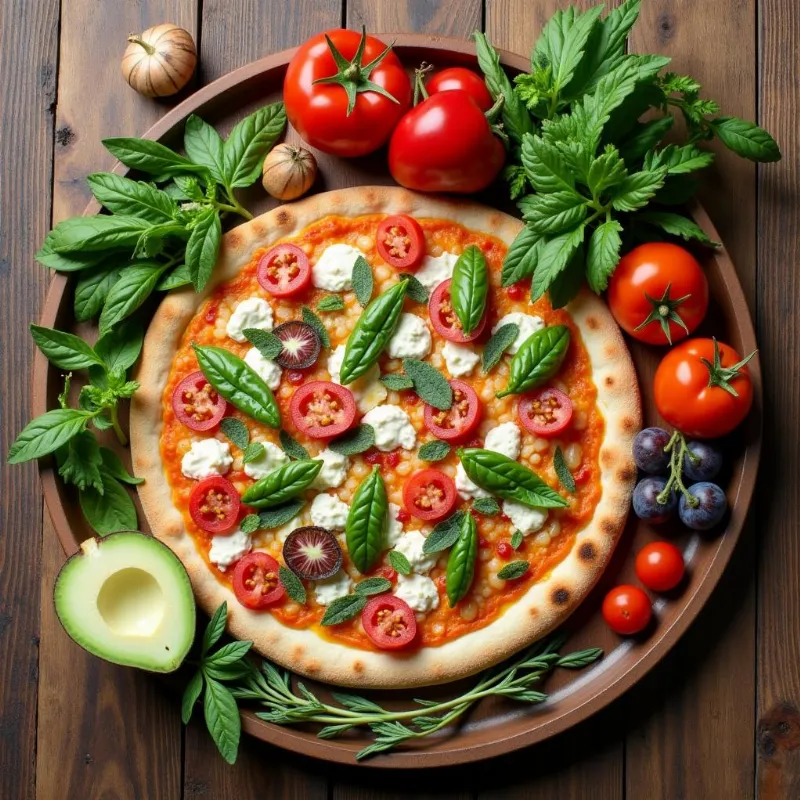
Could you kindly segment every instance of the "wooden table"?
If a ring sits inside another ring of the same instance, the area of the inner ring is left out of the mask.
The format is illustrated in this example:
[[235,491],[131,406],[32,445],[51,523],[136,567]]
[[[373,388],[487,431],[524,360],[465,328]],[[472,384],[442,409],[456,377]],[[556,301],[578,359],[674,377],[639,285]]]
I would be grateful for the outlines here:
[[[780,141],[785,161],[759,169],[724,152],[701,194],[736,263],[756,319],[766,383],[766,447],[752,520],[722,583],[690,632],[656,670],[632,692],[590,721],[542,746],[487,763],[450,771],[391,773],[360,768],[332,768],[247,739],[234,768],[223,764],[200,720],[182,730],[178,698],[149,676],[92,659],[67,639],[52,613],[52,581],[64,558],[43,507],[35,465],[3,469],[0,545],[0,798],[49,800],[101,798],[331,798],[424,797],[647,799],[800,798],[800,405],[798,227],[800,4],[795,0],[646,0],[632,46],[673,55],[675,69],[696,76],[727,113],[758,119]],[[118,69],[126,33],[171,20],[193,32],[200,50],[200,84],[261,56],[298,43],[314,32],[344,24],[376,32],[421,31],[463,37],[481,27],[499,47],[527,53],[544,19],[562,0],[200,0],[0,0],[0,268],[5,332],[0,357],[3,453],[29,416],[32,345],[26,325],[38,316],[49,276],[31,258],[52,223],[82,211],[89,197],[84,176],[113,164],[99,142],[103,136],[142,134],[170,105],[144,100],[126,87]]]

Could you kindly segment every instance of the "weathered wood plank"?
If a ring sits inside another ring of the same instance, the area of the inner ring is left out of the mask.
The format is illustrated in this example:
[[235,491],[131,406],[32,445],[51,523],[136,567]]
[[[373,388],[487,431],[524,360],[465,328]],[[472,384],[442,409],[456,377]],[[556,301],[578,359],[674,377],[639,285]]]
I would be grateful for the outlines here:
[[[4,455],[18,432],[30,419],[30,380],[33,346],[27,331],[28,322],[37,316],[46,283],[46,273],[35,265],[32,258],[47,230],[51,207],[50,190],[52,169],[53,105],[55,101],[59,4],[56,0],[38,0],[23,4],[2,0],[0,8],[0,160],[3,172],[0,183],[0,267],[4,297],[4,331],[0,357],[0,372],[2,376],[0,450]],[[3,534],[0,538],[0,653],[0,797],[28,799],[35,795],[36,769],[36,714],[40,620],[36,583],[41,561],[41,493],[35,464],[8,467],[3,456],[0,473],[3,490]]]
[[795,118],[800,98],[796,64],[800,55],[800,7],[792,0],[761,0],[759,121],[777,138],[785,159],[779,164],[759,168],[758,191],[758,334],[765,382],[765,439],[770,448],[762,464],[758,498],[760,539],[762,543],[758,577],[757,789],[760,800],[800,797],[800,596],[797,590],[800,571],[800,529],[797,524],[800,483],[798,373],[797,339],[800,332],[798,305],[798,187],[800,180],[800,139]]

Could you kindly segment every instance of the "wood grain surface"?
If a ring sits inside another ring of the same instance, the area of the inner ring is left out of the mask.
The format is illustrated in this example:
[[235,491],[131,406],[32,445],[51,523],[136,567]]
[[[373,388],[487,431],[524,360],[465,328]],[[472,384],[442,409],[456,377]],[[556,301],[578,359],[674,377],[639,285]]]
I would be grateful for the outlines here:
[[[246,739],[234,768],[218,758],[200,719],[181,729],[178,694],[166,683],[90,658],[64,636],[52,610],[52,583],[64,557],[44,515],[34,467],[4,468],[0,543],[0,799],[125,798],[291,798],[358,800],[441,797],[594,800],[682,798],[796,800],[800,795],[800,401],[797,202],[800,144],[795,112],[800,98],[800,10],[793,0],[646,0],[633,47],[672,55],[676,71],[691,71],[727,113],[756,118],[778,138],[785,156],[782,164],[759,169],[723,153],[701,196],[735,261],[757,322],[766,387],[764,415],[767,447],[750,528],[707,608],[674,651],[633,691],[588,722],[536,748],[457,770],[389,773],[325,765]],[[296,44],[320,29],[345,25],[386,32],[410,30],[460,36],[482,26],[497,46],[526,53],[557,0],[104,0],[0,0],[0,254],[5,332],[0,349],[2,443],[5,449],[28,417],[31,347],[26,325],[37,317],[48,275],[31,258],[51,223],[82,210],[88,197],[84,177],[113,163],[99,143],[104,136],[139,134],[174,103],[145,101],[125,86],[118,67],[126,33],[171,20],[196,33],[201,63],[196,86],[263,55]]]

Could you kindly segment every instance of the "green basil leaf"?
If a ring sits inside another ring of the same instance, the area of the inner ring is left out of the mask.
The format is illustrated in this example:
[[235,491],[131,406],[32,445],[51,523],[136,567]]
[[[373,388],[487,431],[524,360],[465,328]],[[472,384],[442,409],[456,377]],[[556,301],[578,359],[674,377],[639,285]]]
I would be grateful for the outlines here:
[[375,442],[375,435],[374,428],[368,424],[362,424],[357,426],[328,444],[329,449],[339,454],[348,456],[363,453],[372,447]]
[[528,561],[522,560],[517,560],[507,564],[497,573],[497,577],[504,580],[514,580],[519,578],[528,572],[530,565]]
[[348,552],[353,563],[360,572],[365,573],[375,564],[384,548],[388,517],[388,502],[385,486],[379,470],[376,466],[369,476],[362,481],[355,493],[351,502],[345,530]]
[[106,138],[102,142],[106,149],[121,162],[130,168],[153,175],[172,175],[189,172],[206,172],[205,168],[194,164],[189,160],[156,141],[131,137]]
[[207,674],[205,677],[206,685],[204,696],[204,714],[207,727],[220,753],[227,763],[232,764],[236,761],[241,733],[241,720],[235,698],[229,689]]
[[475,331],[485,314],[488,291],[488,272],[485,257],[477,246],[471,244],[461,254],[455,263],[450,288],[452,306],[466,335]]
[[248,341],[268,360],[275,360],[283,349],[283,345],[280,339],[272,332],[254,328],[246,328],[242,332]]
[[94,433],[88,430],[84,430],[75,435],[66,445],[67,455],[59,467],[59,474],[65,482],[76,486],[82,491],[90,487],[103,494],[104,488],[100,468],[103,462],[98,441]]
[[522,544],[524,540],[524,534],[519,530],[515,530],[512,535],[510,543],[512,547],[515,551],[519,549]]
[[187,725],[191,717],[195,705],[199,698],[204,686],[204,681],[202,672],[198,669],[194,674],[187,685],[182,698],[181,711],[182,724]]
[[76,320],[80,322],[91,320],[100,312],[111,288],[119,277],[119,269],[115,266],[104,266],[85,270],[78,277],[75,284],[74,299],[74,311]]
[[774,162],[781,159],[781,152],[776,142],[768,132],[751,122],[734,117],[719,117],[709,121],[709,125],[725,146],[738,155],[753,161],[762,162]]
[[108,371],[119,370],[127,370],[136,362],[141,352],[144,336],[144,330],[139,320],[127,319],[110,331],[99,338],[95,345],[94,351],[101,359]]
[[439,371],[425,362],[414,359],[406,358],[403,362],[404,371],[413,382],[415,391],[423,401],[441,410],[449,410],[453,403],[453,391],[449,383]]
[[295,602],[304,606],[307,602],[307,595],[305,587],[297,575],[282,564],[279,569],[279,578],[288,596]]
[[529,278],[534,274],[540,253],[545,243],[541,235],[526,226],[515,238],[504,259],[501,276],[501,283],[503,287],[508,287],[524,279]]
[[401,281],[374,299],[365,309],[359,318],[347,341],[344,357],[340,369],[340,381],[342,385],[347,385],[362,375],[375,363],[394,332],[399,321],[408,284],[408,281]]
[[196,115],[191,114],[186,121],[184,132],[184,149],[189,159],[196,164],[207,167],[212,178],[219,183],[224,183],[224,170],[223,141],[215,129]]
[[408,376],[397,374],[388,374],[381,376],[380,380],[389,390],[400,391],[411,389],[414,387],[414,383]]
[[636,216],[636,220],[654,225],[671,235],[680,237],[685,240],[695,240],[707,245],[717,245],[698,225],[691,220],[681,215],[667,212],[652,212],[641,212]]
[[218,347],[193,345],[201,371],[217,392],[241,411],[257,421],[278,429],[281,423],[279,410],[273,394],[265,382],[240,358],[230,351]]
[[574,177],[565,160],[560,150],[552,143],[545,141],[542,137],[529,134],[522,141],[521,160],[527,176],[535,190],[542,193],[548,193],[566,190],[574,190]]
[[92,528],[101,535],[105,535],[119,531],[136,530],[138,525],[136,510],[134,503],[127,491],[123,487],[104,467],[99,467],[103,486],[102,494],[95,489],[89,488],[79,493],[79,502],[84,515]]
[[234,641],[223,646],[212,654],[205,657],[203,661],[203,666],[213,665],[217,667],[223,667],[230,666],[239,662],[245,657],[250,650],[253,643],[250,641]]
[[479,498],[474,501],[472,506],[474,510],[483,515],[488,516],[494,516],[500,513],[500,506],[494,498]]
[[220,681],[237,681],[250,676],[253,674],[253,667],[247,659],[224,666],[219,666],[214,663],[207,663],[203,665],[203,671],[206,678],[213,679]]
[[168,291],[186,286],[192,283],[188,267],[185,263],[172,269],[166,274],[162,278],[155,288],[159,291]]
[[259,442],[251,442],[246,448],[243,454],[243,463],[248,464],[263,457],[265,453],[265,447],[263,443]]
[[324,312],[334,312],[343,310],[345,307],[344,301],[342,297],[338,295],[327,295],[320,300],[317,304],[317,311]]
[[242,501],[246,504],[258,508],[268,508],[282,505],[309,487],[321,470],[323,462],[319,460],[305,460],[303,461],[293,461],[280,467],[259,480],[247,489],[242,496]]
[[144,482],[144,479],[136,477],[129,473],[118,454],[106,447],[100,447],[100,453],[103,465],[109,474],[119,481],[132,485],[138,485]]
[[523,344],[511,360],[509,381],[505,389],[495,396],[501,397],[514,393],[522,393],[540,385],[554,376],[561,367],[570,342],[570,332],[567,326],[560,325],[546,327],[532,334]]
[[659,168],[652,171],[641,171],[627,176],[613,191],[611,195],[613,208],[619,211],[627,212],[634,211],[648,204],[652,198],[663,185],[666,172],[666,168]]
[[595,293],[599,294],[607,288],[609,279],[615,270],[620,258],[622,225],[617,221],[612,219],[601,224],[593,232],[589,242],[586,264],[586,275],[589,286]]
[[628,173],[625,164],[616,148],[608,147],[601,155],[591,161],[587,174],[587,182],[593,196],[599,197],[603,192],[607,191],[610,187],[618,185]]
[[548,288],[548,296],[553,309],[565,307],[579,292],[586,276],[587,268],[584,244],[581,243],[575,251],[565,269],[558,274]]
[[531,300],[535,301],[539,299],[563,270],[567,267],[573,255],[583,241],[585,230],[585,224],[581,224],[573,230],[559,235],[549,240],[543,247],[539,255],[536,270],[533,277]]
[[331,603],[327,608],[320,623],[323,626],[330,626],[339,624],[355,616],[363,611],[368,601],[366,597],[357,594],[353,594],[338,598]]
[[135,312],[147,299],[153,291],[166,267],[162,264],[154,262],[142,262],[128,267],[121,272],[120,276],[109,292],[100,316],[99,327],[101,336],[107,334],[118,323]]
[[201,647],[201,655],[203,658],[222,636],[225,630],[227,622],[227,602],[223,600],[223,603],[216,609],[204,631]]
[[[204,202],[206,198],[197,178],[185,175],[175,175],[173,179],[175,187],[183,199],[199,202]],[[170,186],[166,186],[165,191],[169,190]]]
[[222,238],[221,223],[218,211],[214,209],[207,209],[197,218],[195,226],[192,230],[186,247],[185,260],[193,286],[198,293],[206,286],[215,266]]
[[352,273],[352,282],[353,290],[359,303],[362,307],[366,307],[370,301],[374,288],[374,280],[372,270],[369,264],[363,256],[358,256],[354,263]]
[[466,512],[458,511],[446,519],[438,523],[427,537],[423,546],[423,552],[427,554],[440,552],[452,546],[458,538],[462,525],[464,513]]
[[279,433],[280,444],[285,453],[291,458],[297,460],[306,460],[310,458],[308,451],[301,445],[285,430],[281,430]]
[[250,439],[249,429],[242,421],[234,417],[224,417],[220,422],[219,427],[223,434],[235,445],[242,451],[246,450]]
[[136,181],[111,173],[93,173],[87,178],[87,182],[95,198],[107,209],[115,214],[140,218],[155,224],[172,223],[177,215],[177,206],[168,194],[146,183]]
[[519,326],[515,323],[507,323],[499,328],[492,336],[485,347],[482,356],[482,371],[485,375],[492,370],[499,362],[505,352],[513,343],[519,334]]
[[474,517],[469,513],[465,513],[462,518],[458,537],[449,554],[446,571],[446,591],[450,607],[454,607],[468,592],[473,582],[478,548],[478,534],[477,527]]
[[588,208],[586,198],[572,189],[571,191],[561,191],[549,194],[533,194],[523,197],[517,204],[528,227],[539,235],[560,233],[573,228],[585,219]]
[[427,305],[429,298],[428,290],[424,286],[415,276],[409,273],[400,273],[399,279],[408,281],[406,296],[414,302]]
[[232,130],[224,146],[224,183],[230,188],[250,186],[260,177],[264,159],[282,133],[286,124],[286,116],[283,103],[277,102],[260,109],[240,121]]
[[295,500],[280,506],[260,511],[259,516],[259,528],[268,530],[276,528],[288,523],[296,517],[302,510],[305,504],[304,500]]
[[564,459],[560,446],[557,446],[554,452],[553,461],[553,466],[555,471],[562,486],[570,493],[576,493],[576,485],[573,477]]
[[419,448],[418,457],[422,460],[429,462],[435,462],[443,460],[450,453],[451,447],[447,442],[439,440],[433,440],[424,444]]
[[[34,256],[39,263],[51,269],[63,272],[76,272],[90,269],[105,259],[109,259],[112,254],[106,251],[62,253],[57,253],[54,249],[54,244],[63,239],[63,227],[61,234],[57,225],[47,236],[41,248]],[[68,221],[64,221],[61,226]]]
[[67,408],[60,408],[51,410],[29,422],[17,437],[9,450],[7,460],[9,464],[23,463],[52,453],[80,432],[85,429],[92,414],[83,410]]
[[57,254],[67,255],[79,253],[81,258],[84,253],[122,248],[135,246],[144,232],[153,227],[149,221],[130,216],[106,215],[102,214],[70,218],[60,223],[50,232],[45,243]]
[[302,317],[303,321],[314,329],[320,338],[321,346],[326,349],[330,349],[331,345],[329,336],[326,328],[322,320],[309,308],[303,305],[302,310]]
[[355,593],[364,596],[371,596],[387,592],[391,590],[392,586],[391,582],[385,578],[379,577],[368,578],[359,582],[355,586]]
[[412,570],[410,563],[404,554],[395,550],[391,550],[388,555],[389,562],[392,568],[400,574],[405,575],[411,574]]
[[516,501],[528,506],[542,508],[550,508],[567,507],[567,501],[551,488],[534,472],[520,463],[493,451],[474,448],[458,450],[458,454],[465,471],[470,479],[482,488],[502,498]]
[[31,324],[30,331],[36,345],[52,364],[64,370],[74,370],[86,368],[92,365],[103,365],[103,361],[89,344],[76,335],[61,331]]

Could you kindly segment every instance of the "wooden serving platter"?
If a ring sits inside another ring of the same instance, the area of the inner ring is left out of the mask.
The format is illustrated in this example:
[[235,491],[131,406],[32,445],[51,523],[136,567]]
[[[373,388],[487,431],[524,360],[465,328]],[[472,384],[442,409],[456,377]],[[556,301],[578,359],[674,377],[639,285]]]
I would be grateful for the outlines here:
[[[705,534],[685,530],[680,524],[654,529],[631,518],[613,559],[598,585],[564,626],[570,634],[564,651],[601,646],[606,657],[581,672],[557,671],[542,685],[550,699],[536,707],[495,700],[483,701],[456,731],[420,740],[418,746],[367,760],[363,765],[382,768],[434,767],[477,761],[539,742],[574,725],[603,708],[643,677],[670,649],[691,624],[715,588],[739,538],[753,493],[761,447],[762,385],[758,358],[749,363],[756,403],[745,424],[727,442],[726,474],[722,478],[732,510],[724,529]],[[287,50],[244,66],[201,89],[164,116],[145,136],[179,148],[184,119],[195,112],[225,133],[242,117],[264,104],[280,99],[285,69],[295,50]],[[678,590],[654,600],[655,621],[642,637],[621,640],[602,621],[600,606],[604,593],[615,584],[635,581],[633,556],[646,542],[666,537],[684,550],[688,577]],[[715,335],[745,354],[756,348],[754,329],[730,254],[723,248],[700,253],[713,295],[711,309],[697,335]],[[366,733],[335,740],[317,739],[314,728],[286,728],[263,722],[247,711],[243,715],[244,730],[255,737],[290,750],[331,761],[354,764],[354,754],[370,741]],[[74,553],[82,540],[94,535],[80,513],[76,495],[58,479],[50,460],[39,462],[46,504],[65,553]],[[427,61],[439,67],[461,65],[477,68],[471,42],[423,35],[395,35],[395,50],[407,66]],[[348,162],[318,153],[320,176],[312,191],[370,184],[392,184],[382,151],[373,156]],[[54,275],[39,324],[87,334],[91,329],[72,320],[72,283],[64,274]],[[645,425],[661,424],[652,401],[652,375],[664,350],[629,341],[642,391]],[[37,351],[34,369],[33,416],[55,407],[62,377]],[[256,187],[243,194],[244,205],[258,214],[277,204]],[[502,63],[511,74],[528,69],[527,57],[501,51]],[[403,707],[409,692],[382,692],[369,695],[389,707]],[[720,239],[704,209],[696,204],[690,210],[696,221],[714,241]],[[413,692],[414,696],[445,697],[458,692],[457,684]],[[478,201],[513,211],[502,192],[476,197]],[[297,141],[297,134],[289,128],[286,140]],[[317,692],[325,694],[326,688],[309,682]],[[93,203],[86,211],[94,214],[100,209]],[[146,521],[140,511],[140,523],[146,531]]]

